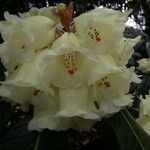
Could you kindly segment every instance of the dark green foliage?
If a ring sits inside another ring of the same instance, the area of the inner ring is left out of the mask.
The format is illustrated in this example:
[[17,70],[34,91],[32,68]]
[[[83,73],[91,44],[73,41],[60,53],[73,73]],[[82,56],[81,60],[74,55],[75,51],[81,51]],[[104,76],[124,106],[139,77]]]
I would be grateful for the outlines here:
[[150,148],[150,137],[142,128],[135,120],[128,111],[128,110],[125,109],[120,112],[116,114],[110,118],[108,120],[113,129],[115,133],[117,138],[120,145],[120,149],[123,150],[149,150]]

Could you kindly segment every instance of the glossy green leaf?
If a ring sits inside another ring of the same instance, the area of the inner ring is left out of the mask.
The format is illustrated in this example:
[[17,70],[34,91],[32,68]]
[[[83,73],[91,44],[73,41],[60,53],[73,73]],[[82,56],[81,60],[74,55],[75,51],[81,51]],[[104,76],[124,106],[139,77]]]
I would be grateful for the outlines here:
[[120,149],[123,150],[150,150],[150,137],[142,128],[131,115],[128,111],[128,110],[125,109],[111,117],[108,120],[113,129],[115,133],[117,138],[120,145]]

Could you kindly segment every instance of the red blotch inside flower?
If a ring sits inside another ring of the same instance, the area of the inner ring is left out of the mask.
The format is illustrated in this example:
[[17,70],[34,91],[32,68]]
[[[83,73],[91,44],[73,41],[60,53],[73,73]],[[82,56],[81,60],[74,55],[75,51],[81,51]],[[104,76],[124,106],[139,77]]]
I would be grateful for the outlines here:
[[72,69],[68,70],[68,72],[71,76],[72,75],[74,74],[74,71],[75,70]]
[[101,41],[101,38],[97,37],[96,36],[96,40],[97,42]]
[[106,82],[104,83],[107,88],[111,87],[110,82]]

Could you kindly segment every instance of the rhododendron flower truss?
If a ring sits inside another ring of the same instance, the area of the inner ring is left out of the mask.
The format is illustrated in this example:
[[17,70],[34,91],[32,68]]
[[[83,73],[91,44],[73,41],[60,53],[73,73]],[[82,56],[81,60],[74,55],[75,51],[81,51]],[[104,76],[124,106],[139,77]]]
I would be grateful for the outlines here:
[[124,22],[127,15],[123,14],[120,12],[108,9],[99,9],[87,12],[74,19],[74,24],[71,23],[71,17],[72,7],[61,4],[61,5],[54,7],[38,9],[36,8],[31,9],[29,13],[20,14],[21,18],[6,14],[6,22],[1,24],[1,30],[4,42],[1,46],[1,50],[0,52],[3,63],[7,69],[9,75],[2,84],[0,90],[0,95],[4,97],[8,100],[16,102],[22,105],[31,104],[34,106],[34,116],[29,124],[29,130],[41,130],[45,128],[53,130],[63,130],[71,128],[79,129],[90,128],[92,124],[119,111],[128,105],[132,105],[132,100],[128,92],[130,86],[130,82],[135,81],[139,82],[137,76],[133,74],[133,69],[128,69],[124,66],[132,51],[132,47],[137,40],[130,40],[131,43],[123,41],[128,39],[123,38],[122,34],[124,29]]

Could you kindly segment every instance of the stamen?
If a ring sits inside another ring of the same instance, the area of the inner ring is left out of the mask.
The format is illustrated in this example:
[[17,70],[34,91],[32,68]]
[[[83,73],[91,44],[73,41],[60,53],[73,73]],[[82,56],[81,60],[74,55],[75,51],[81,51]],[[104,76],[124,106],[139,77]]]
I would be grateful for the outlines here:
[[64,58],[64,62],[63,63],[65,68],[70,75],[72,75],[77,71],[76,62],[77,56],[76,58],[77,53],[73,51],[74,52],[72,52],[65,54]]
[[89,35],[91,39],[95,40],[96,42],[100,42],[101,41],[101,37],[98,35],[100,35],[100,31],[99,33],[96,28],[92,29],[94,28],[90,27],[88,34]]
[[99,81],[98,80],[97,84],[99,87],[103,86],[108,88],[111,87],[110,81],[108,81],[108,77],[106,76],[104,77]]

